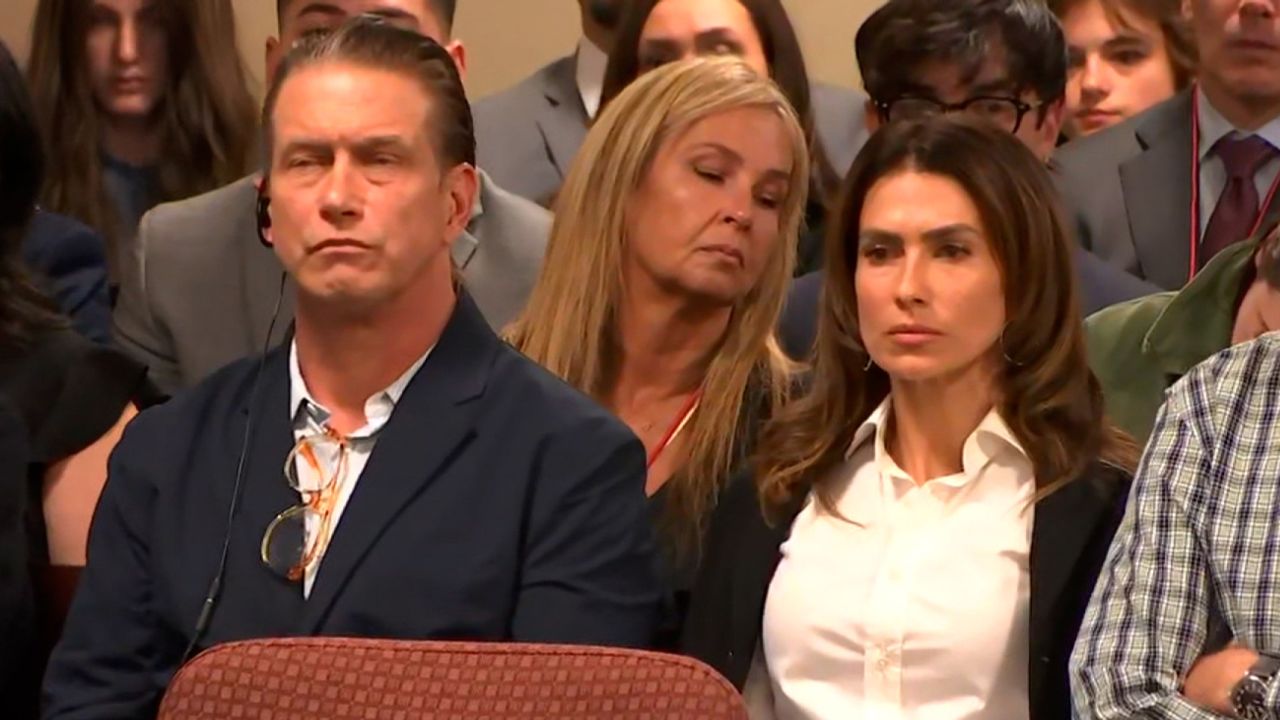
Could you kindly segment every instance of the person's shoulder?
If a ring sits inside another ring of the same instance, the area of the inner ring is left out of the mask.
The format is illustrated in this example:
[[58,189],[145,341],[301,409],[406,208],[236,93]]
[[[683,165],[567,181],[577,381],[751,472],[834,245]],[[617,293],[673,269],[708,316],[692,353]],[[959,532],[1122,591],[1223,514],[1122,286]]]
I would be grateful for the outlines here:
[[478,133],[485,126],[499,125],[505,127],[520,123],[526,123],[529,119],[527,114],[536,103],[545,102],[546,88],[558,78],[565,77],[572,78],[573,55],[567,55],[552,61],[508,88],[478,99],[474,104],[474,114]]
[[1166,405],[1169,412],[1208,422],[1218,435],[1232,434],[1245,427],[1259,423],[1269,427],[1274,425],[1274,409],[1266,399],[1280,395],[1280,333],[1271,332],[1251,341],[1230,346],[1202,362],[1173,384],[1167,395]]
[[149,284],[160,278],[170,278],[183,283],[202,277],[217,277],[208,273],[209,264],[217,263],[235,248],[252,241],[245,238],[256,227],[255,204],[257,190],[255,177],[249,176],[233,183],[197,196],[156,206],[144,215],[139,225],[138,250]]
[[591,398],[507,344],[503,342],[496,353],[486,394],[491,395],[501,404],[503,413],[515,413],[521,423],[546,435],[559,435],[586,427],[595,427],[622,438],[630,437],[631,433],[622,422]]
[[866,95],[859,90],[820,82],[815,82],[810,85],[812,101],[816,105],[821,105],[823,109],[860,114],[865,112]]
[[481,169],[481,192],[483,207],[483,212],[478,221],[483,224],[486,216],[491,217],[495,223],[508,228],[519,228],[521,236],[533,238],[541,237],[544,241],[549,234],[552,222],[552,215],[548,210],[525,198],[517,195],[503,188]]
[[1090,349],[1111,349],[1117,346],[1136,347],[1141,344],[1146,334],[1176,295],[1175,291],[1166,291],[1131,300],[1107,307],[1092,314],[1085,321],[1085,328]]
[[1095,177],[1101,166],[1117,166],[1139,153],[1143,149],[1137,138],[1137,131],[1146,121],[1153,108],[1104,130],[1071,140],[1059,148],[1053,157],[1052,164],[1059,173],[1072,176]]
[[157,225],[167,225],[171,223],[212,222],[218,225],[225,223],[228,214],[241,214],[253,211],[257,190],[255,176],[248,176],[228,185],[188,198],[158,205],[148,213]]
[[265,374],[277,369],[271,362],[271,358],[284,350],[276,349],[264,365],[259,357],[249,357],[238,360],[220,369],[193,386],[179,391],[163,403],[150,408],[142,414],[157,418],[156,422],[162,427],[171,426],[189,426],[206,418],[238,412],[244,408],[255,382],[266,382],[266,378],[259,379],[259,374]]

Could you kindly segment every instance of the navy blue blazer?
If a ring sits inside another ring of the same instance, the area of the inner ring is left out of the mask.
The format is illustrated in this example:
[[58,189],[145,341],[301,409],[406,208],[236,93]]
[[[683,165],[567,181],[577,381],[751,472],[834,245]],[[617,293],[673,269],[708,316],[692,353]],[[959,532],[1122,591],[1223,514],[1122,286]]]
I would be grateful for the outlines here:
[[[1081,247],[1075,251],[1076,275],[1079,283],[1081,310],[1085,317],[1099,310],[1114,304],[1160,292],[1160,288],[1107,264]],[[816,340],[820,298],[824,275],[822,271],[817,271],[798,278],[793,282],[779,322],[778,333],[780,343],[787,354],[796,359],[807,358]]]
[[42,288],[55,300],[61,312],[71,319],[75,329],[91,340],[105,344],[111,342],[111,304],[103,238],[88,227],[70,218],[43,211],[37,211],[23,239],[22,252],[24,263],[35,272]]
[[[281,472],[293,442],[289,404],[288,343],[266,356],[241,497],[230,533],[230,550],[221,595],[200,647],[246,638],[310,635],[479,640],[645,646],[656,627],[660,596],[644,494],[645,455],[641,444],[619,420],[499,340],[464,293],[438,343],[397,404],[335,530],[309,596],[264,566],[259,556],[262,534],[275,515],[298,501]],[[92,526],[86,567],[61,640],[53,654],[43,686],[46,718],[139,718],[152,716],[189,640],[219,557],[258,359],[235,363],[165,404],[146,411],[129,426],[110,460],[109,477]]]

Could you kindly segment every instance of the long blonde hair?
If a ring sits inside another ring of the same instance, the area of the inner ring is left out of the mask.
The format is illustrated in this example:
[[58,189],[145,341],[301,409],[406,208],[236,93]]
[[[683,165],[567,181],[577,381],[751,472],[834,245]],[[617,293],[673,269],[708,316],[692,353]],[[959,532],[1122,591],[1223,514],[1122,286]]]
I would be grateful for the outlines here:
[[[514,346],[561,378],[600,401],[607,399],[618,361],[617,311],[622,295],[622,268],[626,238],[626,208],[664,141],[706,117],[744,107],[771,108],[786,125],[793,151],[788,194],[780,209],[779,236],[760,282],[734,306],[729,326],[707,371],[701,402],[684,430],[690,452],[686,464],[669,482],[665,537],[676,552],[695,550],[704,520],[725,480],[744,452],[743,413],[755,411],[751,403],[780,404],[787,392],[791,367],[772,336],[795,262],[795,243],[806,203],[809,169],[804,130],[778,87],[735,58],[695,59],[663,66],[639,78],[614,99],[592,126],[557,198],[550,240],[540,277],[522,314],[506,333]],[[763,394],[747,399],[748,388]]]

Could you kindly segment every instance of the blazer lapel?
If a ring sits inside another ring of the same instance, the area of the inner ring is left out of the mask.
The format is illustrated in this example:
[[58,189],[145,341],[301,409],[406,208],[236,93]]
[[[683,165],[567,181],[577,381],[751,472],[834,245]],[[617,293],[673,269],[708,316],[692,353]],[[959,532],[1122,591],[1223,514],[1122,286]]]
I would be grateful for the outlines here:
[[471,402],[483,393],[491,363],[490,356],[500,344],[469,297],[460,291],[456,309],[437,344],[397,404],[390,420],[381,432],[367,464],[340,519],[318,571],[302,618],[301,633],[317,634],[347,580],[384,531],[431,482],[446,471],[474,434],[479,403]]
[[589,121],[577,90],[576,79],[576,54],[559,61],[550,66],[545,74],[544,95],[549,104],[540,108],[537,124],[542,134],[550,156],[562,179],[567,173],[585,137]]
[[291,582],[267,568],[261,560],[261,541],[269,524],[282,511],[300,501],[299,495],[289,487],[283,473],[283,464],[294,442],[288,403],[290,393],[287,364],[287,348],[278,348],[267,356],[256,381],[260,386],[254,394],[252,378],[226,434],[226,459],[227,477],[219,479],[224,490],[213,504],[220,514],[230,504],[235,474],[246,432],[250,438],[245,454],[241,493],[235,513],[231,543],[221,597],[203,645],[251,636],[284,634],[290,629],[301,611],[302,593],[300,584]]
[[1062,594],[1069,589],[1073,592],[1089,592],[1088,588],[1068,587],[1082,554],[1102,524],[1113,511],[1112,499],[1100,490],[1095,476],[1099,466],[1093,464],[1084,476],[1068,484],[1036,504],[1033,523],[1030,565],[1030,610],[1029,633],[1030,666],[1029,687],[1031,707],[1038,707],[1055,634],[1059,632],[1058,605]]
[[1189,90],[1148,118],[1135,131],[1139,143],[1145,151],[1120,166],[1120,177],[1130,231],[1139,263],[1145,277],[1160,286],[1176,288],[1185,284],[1190,276],[1191,155],[1192,133],[1190,92]]

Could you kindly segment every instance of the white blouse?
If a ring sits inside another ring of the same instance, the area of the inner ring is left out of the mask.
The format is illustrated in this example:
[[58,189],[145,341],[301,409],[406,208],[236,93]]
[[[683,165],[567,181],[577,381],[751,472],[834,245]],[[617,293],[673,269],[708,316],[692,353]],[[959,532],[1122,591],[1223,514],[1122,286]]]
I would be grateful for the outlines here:
[[820,510],[812,496],[795,521],[768,591],[762,629],[763,663],[757,663],[748,682],[748,696],[767,697],[759,716],[783,719],[826,718],[848,720],[1024,720],[1029,717],[1028,686],[1029,563],[1035,486],[1031,461],[997,413],[992,410],[963,444],[963,472],[917,485],[887,454],[883,437],[890,406],[887,399],[859,429],[843,464],[834,475],[836,506],[844,520]]

